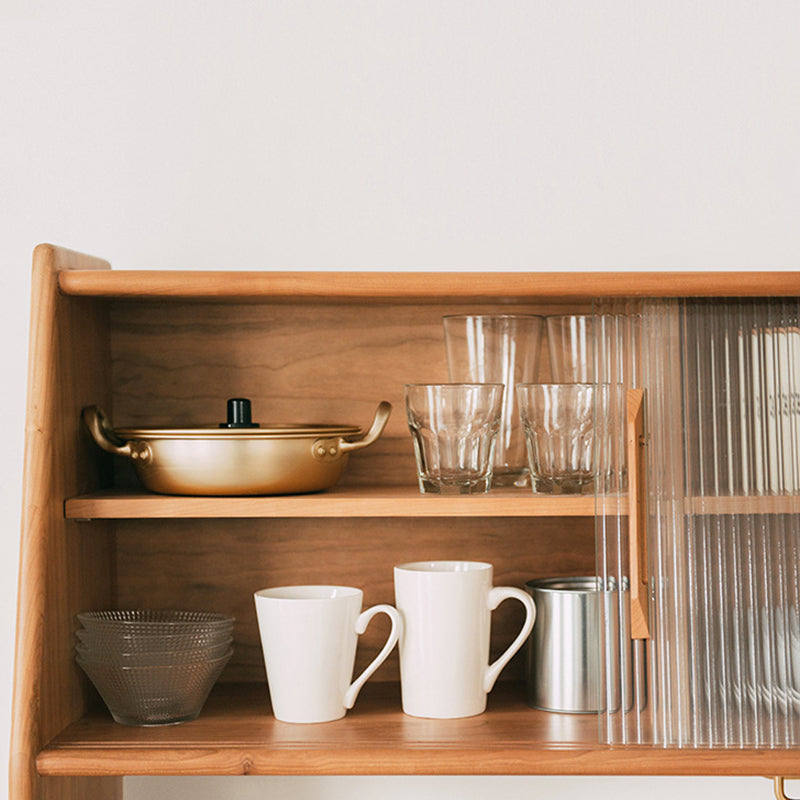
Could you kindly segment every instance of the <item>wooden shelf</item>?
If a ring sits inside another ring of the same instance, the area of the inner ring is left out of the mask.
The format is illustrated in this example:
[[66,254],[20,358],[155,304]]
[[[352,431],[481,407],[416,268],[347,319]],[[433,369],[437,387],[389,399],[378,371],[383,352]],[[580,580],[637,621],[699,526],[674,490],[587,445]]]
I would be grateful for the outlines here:
[[137,728],[116,724],[105,710],[87,715],[65,729],[38,754],[37,769],[43,776],[116,775],[209,775],[475,774],[646,775],[673,774],[734,775],[792,774],[797,770],[797,751],[788,750],[661,748],[647,745],[611,746],[599,742],[598,716],[558,714],[531,709],[523,703],[524,689],[519,683],[500,682],[489,697],[488,711],[475,717],[453,720],[418,719],[402,713],[398,685],[377,683],[366,685],[353,709],[341,721],[301,726],[276,721],[270,712],[265,684],[219,684],[196,721],[175,726]]
[[[337,487],[320,494],[258,497],[193,497],[158,495],[146,492],[111,490],[69,498],[65,504],[65,516],[70,519],[193,518],[238,518],[271,517],[277,518],[372,517],[587,517],[595,515],[595,497],[589,496],[555,495],[551,496],[535,495],[528,489],[495,490],[483,495],[422,495],[416,487]],[[608,513],[626,513],[624,498],[614,498],[607,503]]]
[[[161,495],[139,490],[105,490],[68,498],[64,503],[66,519],[207,518],[300,518],[351,517],[369,518],[397,517],[590,517],[599,514],[611,516],[628,514],[627,496],[612,496],[596,501],[593,496],[555,495],[535,495],[528,489],[496,489],[484,495],[423,495],[414,487],[381,487],[336,487],[323,493],[283,496],[233,497],[196,497]],[[699,515],[760,514],[790,514],[800,512],[800,496],[686,497],[684,512]]]
[[800,272],[585,272],[579,273],[487,272],[397,272],[301,272],[126,270],[67,270],[58,273],[59,290],[68,295],[146,299],[194,299],[207,301],[332,302],[368,300],[372,304],[383,301],[450,302],[497,300],[512,303],[562,299],[589,300],[594,297],[786,296],[800,294]]

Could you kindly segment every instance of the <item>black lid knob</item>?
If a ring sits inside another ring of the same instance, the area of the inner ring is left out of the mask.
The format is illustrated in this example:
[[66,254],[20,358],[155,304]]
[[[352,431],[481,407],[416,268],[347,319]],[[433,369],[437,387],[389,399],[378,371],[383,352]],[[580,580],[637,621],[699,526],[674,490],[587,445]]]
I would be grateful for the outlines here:
[[249,399],[243,398],[232,398],[227,400],[227,423],[221,423],[219,427],[226,428],[256,428],[260,426],[252,422],[251,415],[251,403]]

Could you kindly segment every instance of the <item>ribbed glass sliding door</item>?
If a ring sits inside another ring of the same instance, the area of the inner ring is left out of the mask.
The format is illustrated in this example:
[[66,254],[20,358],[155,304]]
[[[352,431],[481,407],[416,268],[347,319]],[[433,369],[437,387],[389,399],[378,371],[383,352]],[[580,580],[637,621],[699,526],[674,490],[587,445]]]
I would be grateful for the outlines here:
[[[604,739],[611,742],[651,742],[674,746],[785,746],[800,742],[800,383],[800,306],[792,300],[647,300],[636,303],[599,302],[594,316],[597,380],[631,396],[629,389],[643,389],[644,425],[639,441],[632,425],[630,403],[609,409],[607,444],[598,449],[598,474],[619,474],[619,483],[598,482],[598,572],[609,592],[605,618],[606,708],[601,718]],[[646,631],[631,619],[630,581],[638,562],[645,566]],[[641,490],[643,539],[635,539],[636,505],[626,482],[638,459],[643,459]]]

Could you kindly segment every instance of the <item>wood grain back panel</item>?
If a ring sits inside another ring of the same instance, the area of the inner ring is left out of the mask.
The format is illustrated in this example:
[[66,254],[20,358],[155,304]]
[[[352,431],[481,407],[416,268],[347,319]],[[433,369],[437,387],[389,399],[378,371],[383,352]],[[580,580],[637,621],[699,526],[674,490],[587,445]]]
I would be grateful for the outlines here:
[[[264,671],[257,630],[253,592],[266,587],[299,584],[328,584],[356,586],[364,591],[364,607],[378,603],[394,603],[393,566],[407,561],[445,559],[487,561],[494,565],[494,584],[520,586],[535,577],[594,574],[594,527],[592,518],[495,519],[491,518],[427,519],[376,519],[150,520],[117,522],[117,557],[118,591],[115,601],[122,607],[181,607],[230,613],[236,617],[235,654],[224,678],[228,680],[264,680]],[[521,605],[507,601],[493,614],[493,650],[498,655],[511,641],[522,622]],[[389,625],[381,615],[371,623],[358,648],[358,665],[363,668],[382,646]],[[397,680],[397,653],[375,675],[375,680]],[[521,677],[519,658],[516,665],[504,671],[503,678]]]
[[[448,381],[442,321],[444,314],[508,311],[508,307],[464,305],[247,304],[242,305],[120,301],[112,306],[113,423],[116,427],[170,425],[213,424],[224,420],[227,397],[251,397],[254,421],[265,423],[290,422],[333,422],[368,427],[379,400],[390,400],[394,409],[386,429],[376,444],[351,456],[341,484],[414,484],[415,472],[412,445],[405,418],[404,384]],[[514,313],[563,313],[565,306],[514,306]],[[549,365],[543,336],[540,379],[549,379]],[[120,464],[121,482],[131,482],[130,471]]]

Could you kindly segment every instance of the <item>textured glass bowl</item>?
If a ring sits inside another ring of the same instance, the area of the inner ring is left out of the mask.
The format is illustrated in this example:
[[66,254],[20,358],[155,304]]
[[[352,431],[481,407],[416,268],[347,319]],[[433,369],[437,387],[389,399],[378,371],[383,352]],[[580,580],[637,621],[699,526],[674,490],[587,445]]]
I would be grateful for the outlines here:
[[138,634],[177,634],[181,633],[212,634],[232,629],[235,618],[228,615],[210,612],[167,610],[110,610],[78,613],[77,618],[85,629],[100,632],[104,634],[122,636]]
[[233,653],[231,648],[222,657],[193,663],[152,666],[126,666],[76,659],[96,688],[117,723],[140,726],[173,724],[193,720],[199,715],[212,688]]
[[101,664],[114,664],[122,666],[141,666],[178,665],[195,663],[220,658],[231,649],[233,641],[232,637],[228,637],[219,643],[203,647],[193,647],[189,649],[167,650],[135,650],[131,652],[121,649],[100,645],[79,643],[75,648],[78,658],[85,662],[91,662]]
[[187,632],[156,634],[142,634],[121,635],[95,630],[76,630],[79,645],[98,652],[107,651],[132,654],[141,653],[172,652],[202,649],[231,641],[231,631],[227,629],[218,631],[212,634]]

